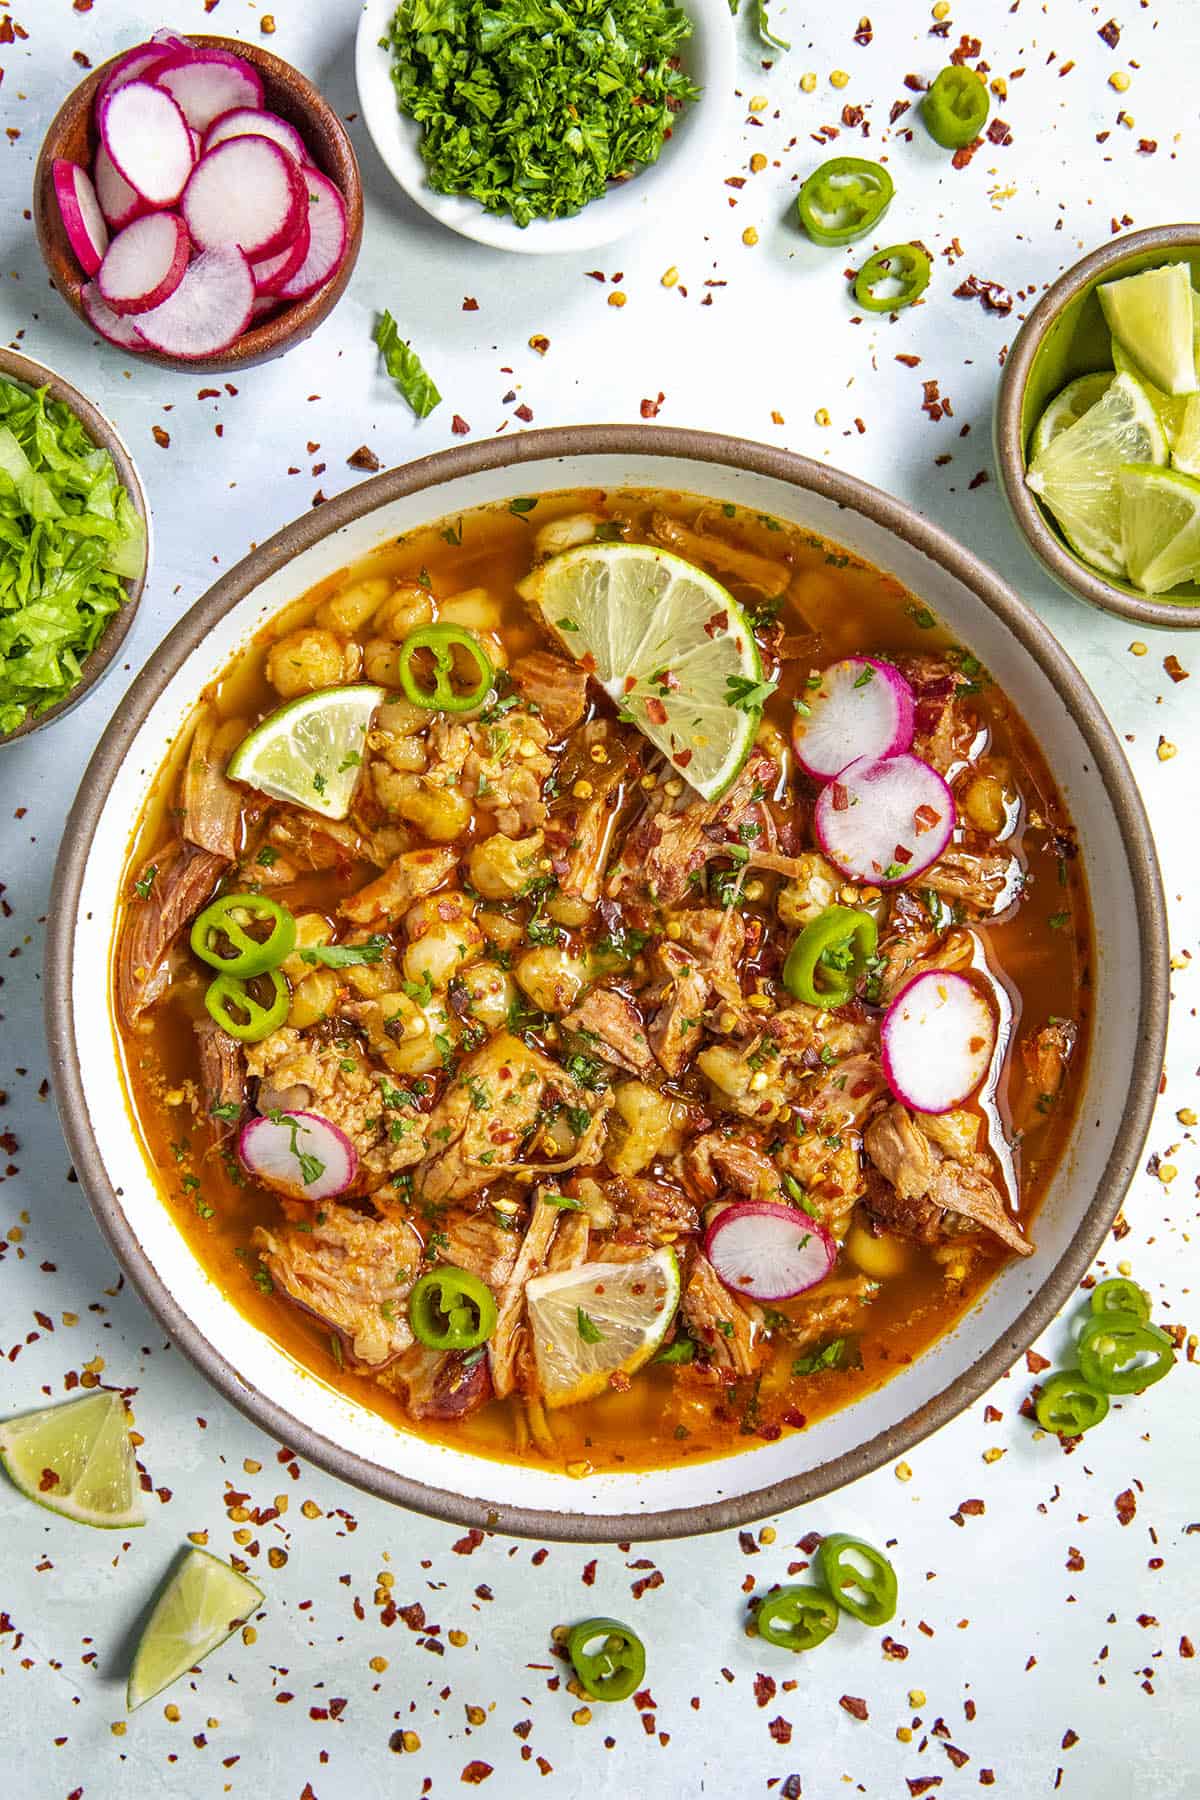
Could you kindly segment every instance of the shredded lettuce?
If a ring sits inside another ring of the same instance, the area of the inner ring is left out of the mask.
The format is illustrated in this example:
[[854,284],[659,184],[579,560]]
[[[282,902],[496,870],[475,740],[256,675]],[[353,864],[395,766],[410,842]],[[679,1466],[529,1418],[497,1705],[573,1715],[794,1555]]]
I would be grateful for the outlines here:
[[84,661],[127,596],[124,582],[143,573],[146,555],[145,531],[108,452],[94,446],[77,417],[44,389],[33,391],[0,379],[0,735],[8,735],[30,715],[39,715],[69,695],[81,678]]

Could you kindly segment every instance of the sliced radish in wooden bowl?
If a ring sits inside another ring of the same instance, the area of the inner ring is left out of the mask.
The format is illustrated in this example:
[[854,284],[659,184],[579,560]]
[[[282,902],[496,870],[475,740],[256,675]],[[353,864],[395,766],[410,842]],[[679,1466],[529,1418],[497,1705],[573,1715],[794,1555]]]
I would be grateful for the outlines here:
[[65,229],[72,248],[85,272],[90,276],[97,273],[108,245],[108,228],[91,179],[87,172],[76,163],[61,158],[54,161],[52,173],[55,192]]
[[354,1145],[346,1134],[320,1114],[307,1110],[254,1117],[243,1127],[238,1140],[238,1157],[247,1171],[264,1184],[290,1196],[319,1201],[344,1192],[354,1182],[358,1161]]
[[993,1010],[980,986],[963,974],[947,971],[933,971],[916,976],[898,994],[885,1015],[882,1026],[882,1067],[895,1098],[915,1110],[936,1115],[954,1109],[976,1092],[987,1073],[996,1043],[996,1024]]
[[161,42],[150,41],[133,47],[117,60],[97,90],[95,102],[97,113],[106,95],[134,80],[151,77],[153,71],[165,64],[172,47]]
[[263,100],[263,85],[257,71],[247,62],[233,54],[217,49],[188,47],[178,53],[177,59],[154,73],[155,82],[176,100],[188,124],[203,135],[219,116],[236,108],[261,108]]
[[114,230],[120,230],[148,209],[148,204],[116,169],[102,141],[97,150],[93,168],[95,192],[102,212],[109,226]]
[[306,259],[310,248],[310,230],[307,219],[302,220],[301,229],[291,244],[272,257],[252,262],[252,272],[257,295],[277,295],[279,291],[301,267]]
[[99,126],[103,141],[116,170],[135,191],[153,207],[172,205],[178,200],[191,173],[194,161],[191,135],[186,120],[170,94],[140,78],[109,92],[99,107]]
[[143,313],[161,305],[177,290],[188,267],[191,246],[185,224],[177,213],[159,211],[144,215],[125,228],[112,241],[100,267],[97,284],[107,305],[120,314]]
[[793,722],[792,741],[797,760],[808,773],[821,779],[832,778],[855,759],[888,757],[909,750],[913,737],[914,694],[907,680],[893,665],[873,658],[853,656],[834,663],[824,670],[819,689],[809,691]]
[[254,284],[249,262],[239,249],[231,246],[206,251],[189,265],[176,291],[158,307],[137,316],[138,329],[150,347],[168,355],[191,361],[223,350],[241,334],[253,314]]
[[948,786],[931,766],[908,752],[882,758],[864,757],[850,763],[821,792],[814,807],[813,824],[819,843],[830,861],[851,879],[886,886],[910,880],[938,859],[949,842],[956,820],[954,799]]
[[776,1302],[799,1295],[826,1277],[836,1261],[837,1245],[823,1226],[798,1209],[783,1203],[748,1201],[731,1204],[720,1212],[705,1235],[704,1252],[724,1286],[760,1302]]
[[81,289],[81,302],[88,321],[103,338],[120,348],[143,353],[148,345],[132,318],[117,314],[105,302],[96,282],[89,282]]
[[310,248],[303,264],[278,291],[283,299],[298,300],[314,292],[328,281],[340,266],[346,251],[348,238],[346,211],[342,196],[332,182],[314,168],[308,166],[301,172],[309,197],[308,221],[310,230]]
[[271,140],[257,136],[237,136],[205,153],[192,171],[180,204],[191,238],[202,250],[236,244],[248,258],[269,258],[293,242],[305,221],[308,209],[308,192],[303,174],[295,159]]
[[218,117],[209,127],[204,137],[203,147],[206,152],[215,148],[221,143],[238,136],[264,136],[274,142],[302,166],[309,163],[308,151],[301,134],[288,122],[272,112],[248,107],[236,107]]

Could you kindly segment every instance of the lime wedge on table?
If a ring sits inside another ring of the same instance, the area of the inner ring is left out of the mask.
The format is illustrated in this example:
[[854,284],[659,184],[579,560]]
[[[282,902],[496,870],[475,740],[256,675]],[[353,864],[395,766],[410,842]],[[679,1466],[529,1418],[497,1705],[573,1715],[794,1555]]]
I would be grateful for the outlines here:
[[127,1687],[127,1709],[131,1712],[161,1692],[232,1635],[263,1602],[262,1590],[222,1561],[203,1550],[194,1549],[187,1553],[162,1591],[139,1641]]
[[1200,578],[1200,482],[1174,469],[1145,465],[1122,468],[1119,479],[1122,538],[1130,579],[1147,593],[1164,593],[1182,583]]
[[540,1385],[548,1407],[562,1407],[607,1392],[613,1373],[633,1374],[644,1365],[661,1345],[679,1302],[680,1270],[674,1250],[664,1248],[631,1263],[589,1263],[531,1279],[525,1289]]
[[318,690],[290,701],[270,715],[241,742],[228,763],[226,774],[278,800],[291,801],[335,821],[346,817],[361,770],[366,736],[374,711],[387,697],[387,691],[378,686],[362,684]]
[[1179,261],[1099,286],[1097,291],[1110,331],[1154,385],[1171,397],[1196,391],[1198,385],[1194,333],[1193,299],[1188,265]]
[[21,1493],[48,1509],[81,1523],[104,1528],[128,1528],[144,1524],[140,1482],[122,1395],[111,1389],[100,1389],[68,1403],[28,1413],[0,1424],[0,1464]]
[[1113,378],[1110,371],[1102,371],[1097,373],[1081,376],[1071,382],[1047,405],[1036,426],[1030,444],[1030,458],[1036,457],[1063,431],[1077,422],[1103,395]]
[[734,779],[753,743],[760,712],[748,698],[762,680],[761,662],[748,619],[728,591],[709,575],[675,555],[649,546],[602,542],[585,545],[552,558],[520,583],[520,592],[539,607],[548,627],[577,659],[583,661],[609,696],[657,748],[671,759],[702,798],[716,799]]
[[1122,464],[1167,462],[1167,445],[1160,423],[1143,387],[1127,372],[1114,377],[1104,394],[1075,424],[1057,434],[1032,461],[1025,477],[1029,486],[1051,511],[1073,548],[1092,565],[1107,574],[1125,574],[1117,477]]

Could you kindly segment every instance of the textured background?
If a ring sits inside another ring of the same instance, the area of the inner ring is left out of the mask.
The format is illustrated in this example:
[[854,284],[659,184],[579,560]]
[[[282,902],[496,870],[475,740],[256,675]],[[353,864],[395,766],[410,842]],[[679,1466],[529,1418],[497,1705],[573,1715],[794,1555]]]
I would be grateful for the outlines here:
[[[499,1796],[871,1795],[1074,1794],[1082,1800],[1185,1800],[1200,1788],[1200,1708],[1191,1642],[1200,1640],[1200,1480],[1193,1362],[1066,1456],[1017,1414],[1031,1381],[1023,1362],[990,1396],[897,1465],[763,1530],[622,1552],[490,1540],[470,1549],[451,1529],[387,1508],[291,1460],[207,1389],[125,1291],[73,1182],[46,1085],[38,974],[52,865],[70,796],[122,686],[181,612],[253,542],[356,478],[345,459],[365,442],[386,465],[448,445],[455,413],[477,438],[536,424],[639,418],[739,432],[831,460],[903,496],[987,556],[1059,633],[1122,733],[1158,833],[1171,919],[1175,996],[1165,1091],[1140,1173],[1099,1267],[1133,1266],[1164,1322],[1195,1326],[1196,1139],[1175,1114],[1200,1107],[1195,824],[1200,638],[1130,629],[1056,593],[1008,527],[990,462],[989,417],[1002,349],[1044,284],[1113,230],[1195,217],[1200,19],[1192,0],[1112,0],[1120,42],[1100,38],[1110,0],[974,0],[935,35],[928,0],[870,0],[872,41],[855,43],[859,5],[775,9],[793,51],[765,68],[748,19],[740,20],[740,124],[686,210],[593,258],[502,257],[441,233],[400,196],[354,123],[368,194],[367,241],[347,297],[313,341],[289,359],[225,383],[138,366],[87,335],[47,287],[26,211],[35,152],[53,111],[81,71],[163,23],[258,38],[267,18],[245,0],[180,0],[169,18],[134,0],[0,0],[0,335],[63,370],[113,416],[139,460],[156,513],[157,565],[120,674],[54,730],[2,753],[3,1179],[0,1191],[0,1408],[14,1411],[63,1394],[71,1371],[138,1388],[136,1414],[157,1495],[147,1528],[117,1541],[49,1518],[0,1486],[0,1735],[22,1799],[245,1795],[278,1800],[456,1794],[473,1775]],[[269,1601],[252,1650],[235,1641],[171,1696],[121,1728],[129,1635],[184,1534],[202,1531],[219,1554],[234,1550],[231,1490],[252,1508],[291,1504],[253,1537]],[[853,125],[824,153],[809,134],[841,124],[843,106],[861,107],[897,178],[893,237],[920,236],[937,254],[929,304],[892,322],[852,324],[840,272],[848,256],[807,245],[786,216],[799,172],[861,143]],[[813,1657],[795,1660],[743,1636],[745,1594],[784,1575],[812,1529],[892,1539],[902,1587],[892,1655],[852,1626]],[[888,121],[909,72],[932,75],[966,32],[1009,91],[993,108],[1012,132],[957,172],[924,135]],[[647,1641],[653,1706],[601,1708],[579,1725],[548,1650],[550,1627],[585,1611],[629,1617]],[[272,47],[310,74],[352,116],[352,0],[274,0]],[[381,377],[369,338],[374,311],[387,305],[426,358],[446,403],[419,426]],[[1009,316],[951,294],[971,272],[1016,296]],[[953,409],[936,421],[921,409],[927,379]],[[1172,682],[1162,664],[1172,652],[1195,682]],[[1059,1323],[1039,1347],[1055,1357],[1067,1337]],[[424,1632],[393,1612],[423,1606]]]

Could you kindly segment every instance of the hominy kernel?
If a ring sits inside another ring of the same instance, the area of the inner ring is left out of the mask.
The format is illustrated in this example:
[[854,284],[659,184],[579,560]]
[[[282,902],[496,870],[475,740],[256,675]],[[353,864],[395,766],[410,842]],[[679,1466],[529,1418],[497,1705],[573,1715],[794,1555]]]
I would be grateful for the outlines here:
[[1118,122],[1127,129],[1132,130],[1136,122],[1134,116],[1122,110],[1117,115]]
[[747,997],[747,1004],[754,1009],[763,1011],[772,1009],[773,1002],[769,995],[761,993],[754,993]]
[[998,76],[992,78],[989,84],[992,94],[1002,101],[1007,99],[1008,95],[1007,81],[1002,77]]
[[905,1461],[900,1461],[896,1466],[894,1471],[897,1479],[903,1482],[907,1482],[912,1479],[913,1472],[909,1464]]
[[652,791],[657,784],[657,779],[654,775],[648,774],[641,778],[640,785],[644,791]]
[[598,764],[605,764],[608,760],[608,752],[602,744],[597,744],[592,746],[589,754],[592,761]]
[[174,1106],[182,1104],[186,1097],[184,1091],[179,1088],[172,1088],[165,1093],[164,1098],[166,1104]]
[[612,307],[620,308],[625,306],[627,302],[627,296],[622,290],[616,289],[607,294],[607,304]]
[[566,1472],[572,1479],[582,1479],[592,1473],[593,1466],[587,1458],[570,1462],[566,1466]]
[[762,152],[756,152],[750,157],[749,165],[751,172],[756,174],[762,172],[767,166],[767,158]]
[[742,240],[743,244],[749,247],[755,246],[759,241],[759,234],[757,230],[754,226],[749,226],[742,232]]
[[765,890],[763,883],[756,879],[747,883],[743,890],[743,897],[748,901],[752,902],[761,899]]
[[389,1571],[383,1571],[376,1578],[377,1584],[385,1589],[389,1589],[393,1587],[395,1583],[395,1577],[393,1573]]
[[264,14],[260,22],[260,30],[263,35],[273,35],[276,30],[276,22],[273,14]]
[[593,784],[584,778],[575,782],[572,788],[572,793],[575,798],[586,799],[591,797],[594,791]]
[[844,88],[849,84],[850,78],[849,74],[845,70],[837,69],[830,73],[830,82],[832,86],[838,89]]
[[1117,1266],[1119,1274],[1126,1277],[1132,1276],[1132,1265],[1127,1259],[1119,1262]]
[[725,1010],[718,1019],[718,1029],[724,1033],[730,1033],[735,1029],[738,1023],[737,1015],[731,1010]]
[[1108,78],[1109,84],[1115,91],[1124,92],[1128,90],[1131,84],[1131,76],[1124,70],[1119,69],[1112,72]]
[[552,1629],[550,1634],[553,1641],[560,1645],[565,1645],[569,1636],[569,1628],[565,1625],[555,1625]]
[[802,91],[806,93],[812,93],[816,89],[818,82],[818,76],[813,72],[805,72],[800,79],[799,85]]
[[670,920],[666,926],[666,936],[673,941],[678,941],[682,936],[682,924],[677,920]]
[[684,783],[678,777],[671,777],[664,785],[664,791],[669,798],[676,799],[684,792]]
[[673,288],[679,282],[679,272],[677,266],[672,265],[664,271],[660,279],[661,285],[665,288]]

